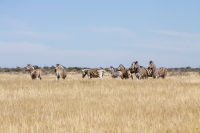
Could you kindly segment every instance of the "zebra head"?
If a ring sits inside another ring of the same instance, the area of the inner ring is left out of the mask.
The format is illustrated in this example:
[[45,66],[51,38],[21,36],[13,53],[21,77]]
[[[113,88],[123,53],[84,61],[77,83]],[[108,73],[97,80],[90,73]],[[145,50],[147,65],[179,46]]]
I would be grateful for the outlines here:
[[109,67],[111,68],[106,69],[111,72],[111,75],[115,70],[116,69],[112,66]]
[[134,69],[136,70],[137,69],[140,67],[138,61],[135,61]]
[[120,64],[117,70],[120,71],[125,70],[125,67],[121,64]]
[[152,69],[156,67],[154,63],[152,62],[154,61],[150,61],[149,63],[149,67],[148,68]]
[[88,72],[88,69],[82,69],[82,77],[83,79]]
[[34,70],[34,67],[32,65],[28,64],[27,65],[25,68],[25,71],[30,71]]
[[134,61],[129,69],[131,72],[134,72],[135,70],[134,66],[135,68],[135,63]]
[[59,64],[56,64],[55,72],[58,71],[56,70],[60,68],[63,69],[65,68],[61,65]]

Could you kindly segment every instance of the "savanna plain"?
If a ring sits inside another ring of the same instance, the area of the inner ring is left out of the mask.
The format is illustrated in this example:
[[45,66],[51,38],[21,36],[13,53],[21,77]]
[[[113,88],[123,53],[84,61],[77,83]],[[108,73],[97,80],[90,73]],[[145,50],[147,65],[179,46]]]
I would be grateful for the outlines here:
[[101,81],[99,78],[89,79],[86,76],[83,80],[81,74],[72,73],[68,73],[67,78],[63,80],[56,81],[55,75],[43,75],[41,80],[32,80],[29,74],[2,74],[0,76],[0,132],[5,133],[51,133],[72,132],[101,133],[105,132],[114,133],[118,132],[133,133],[196,133],[200,133],[200,76],[195,73],[190,73],[190,76],[167,76],[166,79],[154,79],[150,78],[139,81],[130,79],[126,80],[112,79],[111,76],[106,73]]

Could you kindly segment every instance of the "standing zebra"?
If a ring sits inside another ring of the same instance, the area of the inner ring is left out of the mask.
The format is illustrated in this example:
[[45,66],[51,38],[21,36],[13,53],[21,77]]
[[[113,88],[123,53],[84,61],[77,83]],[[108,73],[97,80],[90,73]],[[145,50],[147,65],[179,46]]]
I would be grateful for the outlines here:
[[163,67],[159,68],[156,68],[155,63],[154,65],[153,61],[150,61],[149,64],[149,68],[152,69],[153,77],[154,78],[162,77],[164,80],[167,75],[167,69]]
[[40,69],[34,69],[34,67],[32,65],[28,64],[27,65],[25,68],[25,71],[29,71],[32,79],[38,78],[36,79],[40,78],[40,81],[42,79],[41,74],[42,76],[42,70]]
[[63,66],[59,64],[56,64],[55,73],[56,71],[56,81],[58,78],[58,81],[60,77],[61,78],[65,79],[67,77],[67,73]]
[[134,67],[135,63],[134,61],[129,69],[130,70],[132,79],[134,79],[135,70]]
[[117,78],[122,79],[123,77],[123,75],[121,71],[116,71],[116,69],[111,66],[110,67],[108,70],[111,71],[112,78]]
[[95,69],[83,69],[82,72],[82,78],[84,78],[87,74],[88,76],[89,79],[94,78],[98,78],[98,77],[102,80],[105,70],[102,69],[102,68],[99,68]]
[[141,80],[141,78],[148,78],[148,73],[146,68],[145,67],[139,66],[138,61],[132,63],[132,68],[134,68],[135,74],[138,82],[138,80]]
[[[135,64],[137,61],[135,63],[134,61],[129,69],[131,71],[132,79],[133,79],[135,72],[135,67],[134,69]],[[153,75],[152,70],[153,69],[143,67],[146,69],[148,76],[148,77],[152,77],[152,73]],[[140,67],[142,67],[141,65]]]
[[130,79],[131,77],[131,73],[129,69],[125,69],[125,67],[121,64],[120,64],[117,70],[122,72],[123,76],[122,75],[123,80],[125,78],[126,79]]

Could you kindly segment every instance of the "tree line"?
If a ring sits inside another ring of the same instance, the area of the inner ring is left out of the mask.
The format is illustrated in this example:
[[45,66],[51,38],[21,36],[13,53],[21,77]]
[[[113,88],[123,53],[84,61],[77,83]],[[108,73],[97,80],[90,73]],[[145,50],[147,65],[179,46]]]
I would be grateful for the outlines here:
[[[189,65],[188,67],[174,68],[167,68],[167,70],[170,76],[171,75],[189,75],[189,72],[198,72],[200,75],[200,67],[198,68],[191,68]],[[0,73],[28,73],[26,72],[24,67],[20,67],[18,66],[14,68],[1,68],[0,66]],[[35,65],[34,64],[34,68],[37,69],[42,69],[43,74],[54,74],[55,72],[55,66],[49,66],[51,67],[47,66],[42,67]],[[90,69],[87,67],[69,67],[64,69],[68,72],[73,72],[80,73],[82,72],[81,69]],[[108,70],[108,68],[103,68],[106,70]]]

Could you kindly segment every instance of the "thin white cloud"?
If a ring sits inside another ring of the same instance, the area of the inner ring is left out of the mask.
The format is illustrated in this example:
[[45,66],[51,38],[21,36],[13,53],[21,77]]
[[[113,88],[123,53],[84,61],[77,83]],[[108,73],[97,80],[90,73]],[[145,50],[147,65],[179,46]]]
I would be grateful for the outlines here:
[[20,29],[26,30],[29,29],[26,22],[21,21],[19,20],[13,19],[8,16],[4,15],[0,15],[0,18],[1,22],[2,22],[7,25],[15,28]]
[[42,66],[46,65],[50,66],[59,63],[67,67],[79,66],[80,67],[92,67],[90,68],[99,67],[107,67],[112,66],[116,67],[120,64],[123,64],[126,68],[130,67],[133,61],[139,61],[140,65],[147,67],[150,60],[154,61],[157,67],[186,67],[184,66],[199,67],[199,59],[197,59],[179,55],[168,53],[170,54],[163,54],[159,55],[155,54],[148,54],[144,52],[136,52],[128,50],[103,50],[99,51],[81,50],[57,49],[52,48],[40,43],[20,42],[0,42],[1,51],[0,53],[1,67],[6,67],[25,66],[26,64],[30,64]]
[[191,38],[200,38],[200,34],[196,34],[183,32],[168,31],[166,31],[158,30],[155,30],[151,31],[151,32],[163,34],[174,36],[184,37]]
[[181,52],[188,53],[198,52],[199,51],[200,53],[200,42],[193,42],[187,41],[189,42],[177,41],[149,41],[149,43],[143,43],[127,44],[123,44],[119,46],[130,47],[134,47],[149,48],[157,50],[162,49],[160,50],[165,50]]
[[88,28],[90,31],[97,32],[110,33],[115,34],[119,34],[129,36],[135,36],[135,34],[130,30],[123,28],[119,28],[105,27],[90,27]]
[[73,35],[64,34],[66,33],[54,32],[40,32],[24,31],[0,31],[0,35],[5,36],[20,37],[27,37],[42,38],[46,38],[57,39],[61,39],[66,40],[64,39],[68,39]]
[[16,20],[10,19],[6,19],[6,22],[10,25],[16,28],[23,29],[28,29],[27,24],[27,23]]

